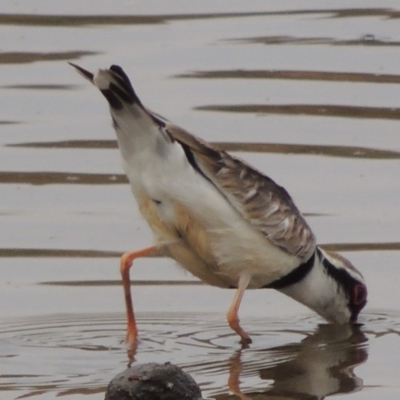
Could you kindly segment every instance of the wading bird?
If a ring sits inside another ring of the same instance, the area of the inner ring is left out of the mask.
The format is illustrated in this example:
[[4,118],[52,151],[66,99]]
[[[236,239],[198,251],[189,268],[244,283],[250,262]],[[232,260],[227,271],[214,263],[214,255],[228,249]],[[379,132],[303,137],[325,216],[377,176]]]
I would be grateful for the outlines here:
[[329,252],[317,246],[315,236],[285,189],[241,160],[196,137],[146,108],[136,94],[127,76],[121,67],[115,65],[93,74],[76,65],[71,64],[87,79],[98,88],[108,102],[125,170],[134,196],[142,214],[154,232],[156,245],[142,250],[124,254],[121,259],[121,269],[127,312],[127,342],[131,345],[136,344],[138,334],[132,305],[129,272],[134,260],[141,257],[163,253],[174,259],[184,268],[209,285],[237,290],[226,318],[229,325],[241,338],[242,343],[251,342],[249,334],[240,326],[238,312],[245,289],[273,288],[307,306],[330,322],[339,324],[354,323],[367,300],[367,290],[364,278],[347,259],[336,253]]

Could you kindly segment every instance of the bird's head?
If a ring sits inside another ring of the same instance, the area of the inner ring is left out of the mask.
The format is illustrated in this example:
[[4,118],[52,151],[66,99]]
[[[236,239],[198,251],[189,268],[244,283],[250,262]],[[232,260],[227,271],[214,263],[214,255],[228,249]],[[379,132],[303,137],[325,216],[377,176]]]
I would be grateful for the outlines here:
[[[317,253],[324,273],[330,282],[330,287],[333,292],[326,308],[318,311],[320,315],[327,319],[328,321],[336,323],[347,323],[345,322],[355,323],[361,310],[363,309],[367,302],[368,293],[364,277],[361,274],[347,259],[337,253],[331,252],[318,248]],[[327,292],[331,291],[327,288]]]
[[317,247],[315,253],[313,266],[307,275],[298,282],[278,290],[305,305],[330,322],[339,324],[356,323],[358,315],[367,302],[367,290],[364,278],[349,261],[337,253],[329,252],[321,248]]

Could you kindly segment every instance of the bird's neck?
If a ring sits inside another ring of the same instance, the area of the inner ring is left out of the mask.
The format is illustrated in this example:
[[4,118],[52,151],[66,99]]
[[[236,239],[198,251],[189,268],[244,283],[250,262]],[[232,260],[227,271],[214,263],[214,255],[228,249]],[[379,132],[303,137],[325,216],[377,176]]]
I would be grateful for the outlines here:
[[[328,321],[338,323],[345,323],[349,322],[350,314],[347,304],[348,300],[345,295],[339,284],[327,270],[327,266],[323,264],[323,255],[317,247],[313,257],[313,261],[312,265],[307,272],[301,279],[290,285],[276,289],[301,303],[313,310]],[[332,264],[329,268],[336,268]]]

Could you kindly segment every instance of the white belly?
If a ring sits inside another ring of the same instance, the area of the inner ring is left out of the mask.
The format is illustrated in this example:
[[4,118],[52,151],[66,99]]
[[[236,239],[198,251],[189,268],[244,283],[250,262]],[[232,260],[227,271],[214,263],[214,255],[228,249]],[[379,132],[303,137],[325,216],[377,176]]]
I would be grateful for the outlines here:
[[208,284],[223,287],[236,286],[241,273],[246,270],[252,277],[249,288],[261,287],[285,275],[299,264],[299,258],[288,254],[270,243],[267,238],[255,229],[239,215],[213,185],[189,168],[177,168],[177,164],[172,164],[163,162],[158,165],[153,163],[150,168],[139,168],[140,173],[128,174],[133,193],[137,200],[142,214],[154,231],[158,244],[167,247],[171,256],[184,268]]

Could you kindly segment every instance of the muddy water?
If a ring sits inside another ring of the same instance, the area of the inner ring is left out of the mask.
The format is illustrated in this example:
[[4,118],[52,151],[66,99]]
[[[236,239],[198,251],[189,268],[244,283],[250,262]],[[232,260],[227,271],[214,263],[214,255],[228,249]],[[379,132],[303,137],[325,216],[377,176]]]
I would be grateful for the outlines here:
[[343,252],[364,274],[370,287],[370,301],[360,318],[361,326],[340,328],[328,325],[301,306],[273,291],[247,292],[240,313],[244,327],[251,333],[255,343],[243,350],[226,324],[224,315],[234,293],[205,286],[165,259],[142,259],[133,270],[134,294],[141,339],[135,359],[140,362],[173,362],[187,369],[201,385],[205,398],[226,399],[245,394],[249,398],[321,399],[331,395],[355,399],[391,399],[400,397],[400,296],[399,292],[400,238],[399,178],[400,164],[400,68],[398,50],[400,46],[399,7],[396,1],[372,2],[338,2],[330,9],[315,1],[266,2],[262,1],[148,2],[69,1],[61,2],[34,0],[26,4],[5,0],[0,9],[0,83],[1,97],[0,122],[0,399],[33,398],[40,400],[64,396],[70,399],[102,399],[107,382],[129,362],[122,342],[124,331],[123,301],[118,272],[119,254],[152,244],[151,233],[138,213],[122,171],[105,101],[65,63],[71,60],[92,71],[118,62],[128,72],[141,99],[152,109],[210,141],[246,159],[289,190],[323,245]]

